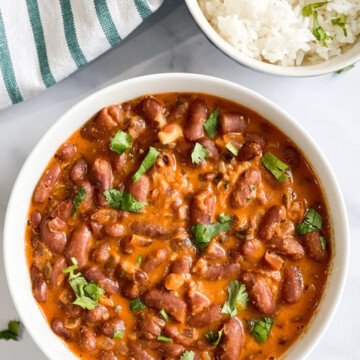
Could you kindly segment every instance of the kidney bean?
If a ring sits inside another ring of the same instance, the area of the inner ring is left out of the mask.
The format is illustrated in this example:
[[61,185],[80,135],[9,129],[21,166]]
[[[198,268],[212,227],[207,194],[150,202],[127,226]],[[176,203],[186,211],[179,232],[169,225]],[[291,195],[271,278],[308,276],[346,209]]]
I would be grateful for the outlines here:
[[235,188],[230,195],[230,205],[234,208],[241,208],[245,206],[250,202],[252,189],[260,183],[261,177],[260,173],[257,169],[249,168],[242,173],[239,177],[235,184]]
[[169,230],[164,227],[164,226],[152,223],[150,223],[143,221],[135,221],[130,225],[130,229],[133,233],[147,236],[155,238],[161,238],[168,237],[170,234]]
[[203,279],[212,281],[221,279],[225,279],[234,277],[240,274],[241,269],[241,265],[238,263],[213,264],[209,264],[205,261],[200,260],[196,265],[193,271],[196,275]]
[[303,243],[306,250],[306,251],[311,258],[319,262],[327,262],[328,260],[328,255],[327,251],[322,249],[320,238],[320,232],[316,231],[301,236],[302,243]]
[[146,339],[150,340],[154,340],[159,336],[161,335],[162,330],[165,325],[165,321],[151,312],[145,312],[139,314],[138,328],[140,332],[139,336]]
[[217,304],[218,305],[213,305],[203,310],[199,313],[189,317],[187,323],[191,326],[198,328],[210,325],[211,323],[222,320],[224,316],[221,313],[221,306]]
[[51,213],[51,217],[55,218],[58,217],[65,222],[66,222],[70,219],[72,207],[73,205],[71,200],[67,200],[59,203],[57,205],[53,211]]
[[38,273],[33,279],[33,293],[36,300],[41,303],[45,303],[47,299],[48,288],[46,283],[41,273]]
[[94,309],[87,311],[86,317],[87,321],[94,323],[98,322],[102,322],[108,320],[109,318],[109,313],[108,309],[104,306],[103,305],[99,305],[94,308]]
[[101,351],[99,354],[98,360],[118,360],[117,356],[115,356],[115,354],[111,351]]
[[206,157],[209,158],[218,159],[219,157],[219,152],[216,146],[215,142],[207,138],[203,138],[198,140],[198,142],[206,148],[209,152],[208,156]]
[[80,328],[79,339],[79,345],[84,349],[90,351],[94,351],[96,348],[96,339],[94,333],[89,329],[85,326],[83,326]]
[[60,319],[54,318],[51,323],[51,328],[55,334],[64,338],[67,340],[71,339],[72,338],[72,334],[70,330],[66,328],[65,328],[64,324]]
[[109,260],[110,256],[110,251],[111,249],[109,244],[107,243],[103,243],[105,244],[102,244],[97,248],[93,251],[92,258],[95,262],[100,264],[104,264]]
[[54,262],[51,275],[51,283],[53,287],[58,288],[62,285],[65,276],[63,272],[66,267],[66,259],[63,257],[58,257]]
[[251,141],[247,141],[240,149],[238,153],[238,160],[243,161],[249,161],[256,157],[257,156],[261,156],[262,154],[262,146],[259,142]]
[[48,218],[43,220],[41,227],[41,233],[42,239],[47,247],[49,248],[51,252],[59,254],[63,254],[64,253],[67,241],[67,237],[65,232],[66,228],[66,223],[57,217],[53,219]]
[[281,257],[271,252],[267,251],[265,254],[264,258],[264,262],[266,266],[273,270],[278,271],[282,268],[284,261]]
[[170,266],[170,273],[178,274],[182,274],[186,275],[190,273],[192,262],[192,258],[187,256],[181,256],[173,261]]
[[88,127],[84,130],[92,137],[98,139],[104,138],[109,136],[114,129],[119,125],[123,118],[123,108],[119,105],[111,105],[106,107],[99,111]]
[[96,283],[104,290],[109,294],[111,295],[116,294],[119,290],[119,285],[117,281],[108,277],[101,272],[97,267],[93,266],[92,267],[86,268],[82,271],[82,273],[87,280],[92,281]]
[[125,330],[125,326],[124,322],[120,319],[116,317],[112,317],[101,324],[101,331],[103,335],[109,337],[109,338],[113,338],[115,332],[118,331],[123,331]]
[[165,280],[164,284],[166,289],[171,290],[177,290],[182,287],[185,282],[185,279],[183,275],[179,274],[175,274],[171,273],[170,275],[169,273],[165,279]]
[[234,112],[226,112],[228,113],[224,113],[220,114],[220,122],[222,129],[223,133],[234,133],[241,132],[247,127],[247,123],[245,119],[241,114]]
[[148,306],[153,307],[159,310],[163,309],[176,320],[180,322],[184,322],[186,314],[186,303],[182,299],[171,293],[167,291],[158,290],[156,289],[152,289],[145,293],[144,297],[144,301]]
[[284,302],[291,304],[298,302],[302,294],[304,285],[303,284],[303,279],[301,271],[298,267],[294,266],[289,266],[284,269],[282,287],[282,298]]
[[74,163],[70,171],[69,176],[72,182],[76,184],[81,182],[85,180],[87,174],[88,168],[88,167],[87,163],[85,159],[81,158]]
[[92,171],[92,175],[95,181],[98,192],[98,200],[101,206],[106,206],[107,203],[103,195],[103,192],[111,188],[113,184],[114,179],[112,170],[111,165],[106,159],[102,158],[97,158],[93,165]]
[[187,347],[192,347],[196,341],[198,337],[198,333],[195,329],[187,327],[181,330],[180,329],[176,324],[172,323],[166,323],[164,327],[163,332],[171,338],[172,338],[174,342],[184,346]]
[[196,194],[195,194],[191,201],[190,208],[190,220],[192,224],[211,224],[214,216],[216,197],[209,190],[205,190],[201,190]]
[[286,236],[282,237],[273,237],[270,241],[270,245],[276,252],[289,257],[293,259],[294,260],[300,260],[304,257],[305,253],[305,252],[301,244],[291,236]]
[[82,225],[74,230],[72,234],[69,242],[67,247],[65,255],[67,260],[70,261],[71,258],[75,258],[80,269],[86,265],[88,261],[90,248],[92,244],[92,235],[90,229],[86,225]]
[[146,124],[144,120],[139,116],[134,116],[130,118],[128,127],[127,129],[129,133],[132,137],[134,139],[138,138],[145,130],[146,128]]
[[147,352],[142,346],[137,343],[130,343],[128,344],[130,355],[129,353],[131,359],[140,360],[155,360],[151,355],[147,353]]
[[36,203],[42,203],[47,200],[54,186],[60,177],[61,171],[60,165],[56,162],[50,166],[44,173],[40,179],[34,191],[34,195],[33,198]]
[[143,100],[141,104],[141,108],[144,115],[145,119],[151,123],[158,123],[158,124],[160,128],[164,126],[166,122],[166,120],[163,114],[163,108],[155,99],[149,98],[144,100]]
[[262,313],[268,315],[274,312],[276,305],[274,297],[269,287],[264,279],[259,275],[255,274],[251,272],[246,272],[242,274],[242,280],[248,290],[249,296],[254,306]]
[[151,273],[153,271],[162,263],[167,259],[168,251],[164,248],[160,249],[159,249],[145,258],[142,263],[141,265],[141,269],[145,272],[147,273]]
[[148,348],[153,349],[165,354],[167,358],[180,357],[183,353],[185,350],[184,346],[177,344],[173,342],[166,342],[147,340],[141,340],[141,344],[142,343]]
[[129,236],[124,236],[123,238],[119,240],[119,247],[121,251],[124,255],[129,255],[133,254],[134,250],[134,246],[131,243],[131,239],[133,239]]
[[147,202],[149,192],[150,188],[150,184],[149,179],[147,175],[142,175],[139,181],[135,182],[131,179],[127,187],[128,192],[138,201]]
[[37,229],[41,223],[42,217],[41,213],[38,211],[36,210],[32,212],[30,219],[31,224],[33,228],[33,229]]
[[281,207],[277,205],[270,207],[266,212],[259,224],[258,230],[258,234],[260,238],[260,239],[268,241],[273,237],[275,230],[279,223],[281,219],[282,211]]
[[240,356],[244,343],[245,337],[243,326],[240,320],[237,317],[226,320],[223,326],[223,333],[220,344],[217,349],[217,358],[220,360],[239,360]]
[[116,237],[118,238],[124,236],[125,232],[125,230],[124,225],[123,225],[119,223],[114,223],[110,224],[106,224],[104,227],[104,230],[106,234],[112,237]]
[[184,129],[184,135],[187,140],[192,141],[196,141],[204,136],[204,130],[203,125],[206,120],[207,116],[207,109],[204,103],[199,100],[195,100],[191,105],[189,111],[188,117]]
[[194,315],[200,312],[204,309],[208,307],[210,304],[210,300],[204,295],[199,291],[195,289],[191,286],[188,295],[188,301],[190,308],[191,314]]
[[297,169],[295,168],[299,167],[301,160],[301,156],[297,149],[291,145],[289,145],[289,146],[285,148],[284,153],[287,163],[289,164],[292,169]]
[[205,257],[210,260],[218,260],[225,259],[226,257],[226,251],[220,245],[213,241],[212,240],[206,250]]
[[76,153],[76,146],[73,144],[66,143],[62,145],[56,154],[57,158],[58,158],[63,161],[66,161],[71,159]]
[[74,304],[71,303],[67,305],[66,310],[67,314],[71,319],[80,318],[82,315],[84,311],[83,309],[78,306]]

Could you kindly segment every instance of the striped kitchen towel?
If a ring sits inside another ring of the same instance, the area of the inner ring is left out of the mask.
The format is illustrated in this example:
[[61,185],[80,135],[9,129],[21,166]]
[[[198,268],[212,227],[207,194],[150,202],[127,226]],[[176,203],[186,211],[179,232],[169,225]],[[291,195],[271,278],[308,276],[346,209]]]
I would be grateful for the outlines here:
[[22,101],[51,86],[117,44],[160,6],[163,0],[0,0],[0,109]]

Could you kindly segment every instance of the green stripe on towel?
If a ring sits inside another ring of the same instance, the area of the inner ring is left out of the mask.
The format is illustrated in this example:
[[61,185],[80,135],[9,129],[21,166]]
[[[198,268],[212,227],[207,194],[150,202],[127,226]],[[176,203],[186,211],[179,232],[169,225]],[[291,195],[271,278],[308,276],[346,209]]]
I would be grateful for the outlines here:
[[9,96],[13,104],[23,101],[23,98],[17,84],[15,76],[12,62],[7,41],[3,20],[1,10],[0,12],[0,66],[3,77],[4,82]]
[[[76,34],[74,19],[71,6],[70,0],[60,0],[62,14],[66,41],[71,55],[74,61],[78,68],[87,63],[86,59],[79,45]],[[85,2],[83,6],[86,6]]]
[[152,14],[152,12],[146,0],[134,0],[135,5],[139,14],[143,20],[147,17]]
[[53,76],[49,65],[46,47],[44,35],[40,16],[38,4],[38,0],[26,0],[29,17],[34,37],[37,53],[42,79],[44,84],[47,88],[55,84],[55,80]]
[[98,18],[103,31],[110,45],[113,46],[117,44],[121,41],[121,37],[119,35],[112,18],[109,11],[106,1],[107,0],[94,0],[94,3],[97,15]]

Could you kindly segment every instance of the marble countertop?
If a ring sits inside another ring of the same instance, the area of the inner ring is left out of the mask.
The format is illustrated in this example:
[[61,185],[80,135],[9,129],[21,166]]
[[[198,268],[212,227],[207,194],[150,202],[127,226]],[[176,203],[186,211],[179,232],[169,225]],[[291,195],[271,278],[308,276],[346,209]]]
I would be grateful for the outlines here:
[[[235,63],[210,44],[195,24],[182,1],[176,0],[166,0],[162,8],[124,41],[121,45],[110,51],[65,80],[32,99],[8,109],[0,113],[0,241],[2,242],[3,221],[10,192],[19,170],[32,148],[48,129],[64,112],[82,99],[97,90],[119,81],[140,75],[163,72],[190,72],[212,75],[233,81],[250,88],[274,101],[301,123],[319,145],[334,170],[342,189],[349,215],[351,238],[351,254],[360,254],[360,192],[357,188],[360,175],[360,168],[354,161],[360,152],[360,123],[359,118],[360,80],[360,64],[343,75],[333,74],[321,77],[299,79],[275,77],[254,72]],[[360,268],[355,256],[351,256],[349,274],[344,296],[334,319],[319,345],[309,358],[319,360],[360,359],[358,347],[360,336],[360,313],[359,308]],[[0,342],[0,358],[6,360],[42,360],[46,359],[26,332],[20,342]],[[9,319],[18,318],[6,284],[3,267],[2,246],[0,252],[0,328],[5,327]]]

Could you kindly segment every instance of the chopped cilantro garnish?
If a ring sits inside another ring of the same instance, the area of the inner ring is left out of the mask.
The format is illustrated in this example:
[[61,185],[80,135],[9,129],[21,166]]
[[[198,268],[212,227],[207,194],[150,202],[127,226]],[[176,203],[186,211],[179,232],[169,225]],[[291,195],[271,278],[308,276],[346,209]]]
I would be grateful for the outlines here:
[[113,339],[122,339],[124,336],[124,332],[121,330],[115,330],[113,335]]
[[303,222],[296,226],[296,233],[299,235],[303,235],[316,231],[320,231],[322,227],[322,216],[315,210],[311,208],[306,212]]
[[70,258],[73,264],[64,270],[64,274],[69,274],[69,282],[71,287],[76,295],[76,300],[72,303],[84,309],[91,310],[95,308],[98,304],[98,299],[104,294],[104,290],[100,286],[95,283],[89,283],[83,276],[79,271],[76,275],[74,271],[78,269],[77,262],[75,258]]
[[355,65],[353,64],[351,65],[350,65],[344,68],[337,71],[336,73],[338,74],[342,74],[352,69]]
[[127,133],[122,131],[118,131],[115,135],[115,136],[111,138],[110,143],[110,149],[113,151],[119,153],[117,154],[122,154],[131,147],[132,141],[132,137],[131,135]]
[[131,301],[130,302],[130,310],[133,311],[141,311],[146,309],[147,308],[145,304],[139,299],[135,299]]
[[82,201],[84,201],[87,195],[87,191],[83,188],[85,187],[80,187],[77,191],[75,196],[73,200],[73,205],[71,211],[71,215],[74,215],[77,211],[78,207]]
[[325,250],[327,245],[327,240],[325,236],[320,236],[320,242],[322,250]]
[[264,317],[260,319],[249,320],[248,324],[251,334],[257,342],[261,344],[267,341],[268,338],[272,327],[274,322],[272,318],[266,317]]
[[15,320],[12,320],[8,322],[8,329],[7,329],[0,331],[0,339],[7,340],[13,340],[17,341],[19,340],[20,330],[20,322]]
[[108,189],[103,194],[109,206],[115,209],[121,210],[138,213],[141,211],[143,207],[147,205],[147,203],[136,200],[131,194],[127,192],[114,189]]
[[235,156],[239,155],[238,154],[238,149],[236,149],[234,145],[232,143],[228,143],[224,146]]
[[245,285],[237,280],[230,281],[228,288],[228,300],[224,304],[222,308],[221,312],[230,316],[231,317],[235,317],[238,313],[246,308],[248,304],[249,298],[246,289]]
[[169,337],[162,335],[158,336],[157,335],[157,340],[164,342],[172,342],[172,339]]
[[191,156],[192,162],[197,164],[205,160],[209,153],[208,149],[205,148],[205,147],[198,143],[196,143],[193,149]]
[[161,316],[165,321],[166,322],[170,322],[170,318],[169,316],[164,309],[160,310],[159,312]]
[[137,258],[136,262],[139,267],[142,263],[144,259],[144,256],[143,255],[139,255]]
[[211,329],[205,334],[205,337],[209,343],[211,343],[214,348],[218,345],[222,337],[223,331],[223,330],[218,331],[217,334]]
[[331,20],[331,22],[333,25],[337,25],[342,29],[344,36],[348,36],[346,27],[347,21],[347,16],[345,14],[341,14],[338,18],[335,18]]
[[281,161],[276,156],[269,152],[266,152],[262,157],[262,162],[265,167],[271,172],[278,181],[283,182],[285,181],[289,174],[289,166]]
[[203,126],[207,133],[210,138],[214,138],[218,130],[219,124],[219,119],[218,121],[219,113],[219,109],[215,109],[210,115],[206,121],[205,121]]
[[133,175],[133,179],[135,182],[139,181],[141,177],[146,171],[152,167],[156,160],[159,154],[158,150],[152,147],[150,147],[148,152],[146,156],[143,160],[139,168],[135,174]]
[[195,358],[195,353],[192,351],[185,351],[181,356],[179,360],[194,360]]

